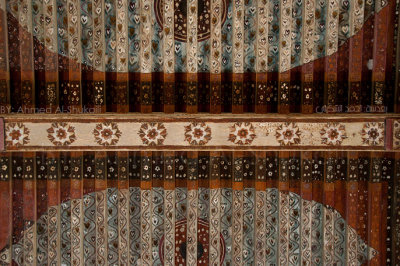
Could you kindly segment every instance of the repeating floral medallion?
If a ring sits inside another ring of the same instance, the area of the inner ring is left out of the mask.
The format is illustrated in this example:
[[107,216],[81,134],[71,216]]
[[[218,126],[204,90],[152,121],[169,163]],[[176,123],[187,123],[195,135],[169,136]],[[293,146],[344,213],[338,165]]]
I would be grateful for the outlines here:
[[[113,149],[139,148],[143,146],[156,146],[156,149],[163,149],[173,147],[184,147],[195,150],[210,149],[217,149],[222,146],[245,151],[251,147],[258,150],[269,149],[280,146],[296,149],[326,146],[329,149],[349,149],[354,146],[364,149],[394,149],[400,146],[400,124],[394,123],[393,130],[387,130],[385,120],[350,121],[342,120],[318,121],[308,122],[286,119],[270,121],[254,120],[250,119],[223,121],[210,119],[173,121],[169,120],[148,120],[142,121],[95,120],[91,121],[81,120],[58,121],[54,118],[47,121],[27,121],[19,119],[5,121],[5,146],[15,150],[33,149],[38,150],[44,146],[58,150],[60,146],[69,146],[77,148],[84,146],[99,149],[106,147]],[[385,144],[385,140],[389,135],[393,140],[393,147]],[[133,132],[134,137],[122,137],[125,132]],[[43,139],[48,139],[51,141],[43,143]],[[31,131],[35,131],[35,136],[30,135]]]
[[299,144],[301,140],[301,138],[300,140],[301,132],[298,127],[296,123],[295,123],[285,122],[287,123],[281,124],[277,127],[275,135],[277,140],[280,144],[284,146],[291,145]]
[[77,139],[75,133],[75,128],[67,123],[63,122],[57,123],[59,122],[51,123],[51,127],[47,129],[48,137],[49,140],[56,146],[66,146],[71,144]]
[[327,123],[320,132],[321,136],[322,144],[333,145],[333,146],[342,144],[343,140],[347,138],[345,127],[345,126],[339,123]]
[[117,123],[111,122],[107,122],[103,123],[98,123],[93,131],[93,134],[95,138],[95,141],[100,145],[107,146],[114,145],[118,142],[120,137],[121,137],[122,133],[119,129]]
[[230,132],[228,140],[238,145],[250,145],[256,136],[254,126],[249,122],[238,122],[233,124],[230,128]]
[[5,129],[6,139],[6,145],[8,146],[12,146],[19,147],[29,143],[29,134],[30,132],[28,128],[22,123],[8,123]]
[[378,122],[372,122],[368,123],[365,123],[363,127],[361,135],[362,135],[362,140],[364,144],[372,146],[376,146],[382,144],[384,141],[384,136],[385,132],[384,127],[384,123]]
[[210,141],[212,137],[211,136],[211,128],[203,122],[199,123],[195,122],[194,122],[186,126],[185,127],[185,141],[186,141],[191,145],[204,145]]
[[143,143],[143,144],[151,146],[158,145],[162,145],[167,135],[167,131],[163,123],[142,123],[142,124],[138,133]]

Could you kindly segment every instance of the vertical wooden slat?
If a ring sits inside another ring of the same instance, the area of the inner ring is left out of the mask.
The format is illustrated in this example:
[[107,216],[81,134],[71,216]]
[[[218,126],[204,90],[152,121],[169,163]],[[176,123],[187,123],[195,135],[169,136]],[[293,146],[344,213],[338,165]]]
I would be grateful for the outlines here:
[[362,28],[364,21],[364,1],[356,1],[351,3],[350,22],[350,36],[353,36],[350,38],[349,51],[349,73],[348,80],[349,84],[348,97],[349,110],[352,112],[361,112],[361,91],[362,83],[361,85],[362,75],[362,62],[364,34],[364,29]]
[[400,229],[400,222],[399,224],[400,218],[400,153],[395,153],[395,170],[393,178],[393,201],[391,213],[391,222],[392,236],[391,248],[392,252],[391,263],[395,265],[400,263],[400,235],[394,233],[395,231]]
[[19,6],[18,13],[19,25],[20,25],[18,38],[20,43],[20,71],[21,77],[21,88],[20,86],[22,112],[27,113],[32,113],[35,105],[34,80],[34,71],[33,64],[34,66],[33,47],[33,36],[29,33],[32,32],[32,1],[24,1],[18,2]]
[[118,245],[119,255],[119,264],[123,265],[127,265],[129,262],[129,231],[129,223],[130,219],[129,212],[129,191],[128,168],[129,170],[128,161],[128,156],[129,156],[127,151],[119,151],[118,154],[118,217],[118,221],[119,241]]
[[323,199],[324,189],[323,190],[324,177],[326,173],[326,169],[324,166],[326,162],[324,156],[323,157],[324,152],[312,152],[313,162],[313,166],[314,170],[312,174],[312,198],[313,202],[312,207],[312,219],[316,222],[312,224],[312,230],[311,234],[312,238],[312,242],[311,245],[318,248],[312,251],[312,255],[311,260],[314,265],[323,261],[324,238],[323,221],[323,205],[318,203],[323,203]]
[[269,42],[268,38],[269,28],[268,22],[269,14],[269,1],[257,1],[257,27],[258,27],[256,32],[257,38],[256,46],[257,50],[256,55],[256,86],[255,113],[266,113],[271,108],[267,104],[267,81],[268,77],[267,73],[268,69],[268,58]]
[[0,113],[4,114],[10,112],[11,105],[10,100],[10,82],[9,63],[8,40],[7,22],[6,1],[2,0],[0,2]]
[[[336,175],[335,174],[336,152],[325,151],[325,173],[323,185],[323,201],[322,203],[326,206],[335,207],[335,187],[334,180]],[[328,210],[324,208],[323,215],[323,260],[324,264],[329,264],[334,262],[334,214]]]
[[[221,259],[221,264],[228,265],[226,264],[232,265],[233,258],[232,253],[232,244],[233,240],[232,235],[232,224],[233,207],[232,203],[233,195],[232,196],[233,168],[232,162],[233,156],[233,151],[224,151],[221,153],[220,166],[220,175],[221,197],[221,235],[224,243],[227,248],[223,249],[224,253],[223,257]],[[201,239],[201,235],[197,238]],[[201,167],[199,163],[199,168]]]
[[12,222],[13,216],[12,202],[13,198],[12,194],[13,192],[12,184],[11,167],[11,162],[12,157],[10,153],[2,153],[0,156],[0,198],[3,203],[0,207],[0,226],[1,224],[0,233],[0,247],[5,248],[4,253],[6,259],[2,260],[10,263],[12,254],[13,254],[12,250],[13,220]]
[[107,258],[107,245],[108,241],[107,237],[108,233],[107,228],[107,201],[106,197],[107,193],[107,182],[106,175],[107,177],[106,158],[107,156],[105,151],[95,152],[95,183],[96,199],[95,197],[96,205],[96,263],[100,265],[106,264]]
[[87,151],[83,153],[82,170],[83,196],[82,220],[83,218],[83,264],[96,264],[96,224],[96,215],[95,182],[95,157],[94,152]]
[[152,86],[151,82],[152,62],[151,43],[152,29],[151,11],[152,7],[152,1],[146,0],[140,0],[140,36],[141,40],[140,61],[140,87],[141,109],[141,113],[148,113],[152,111]]
[[151,164],[152,152],[142,151],[141,154],[142,161],[141,180],[140,186],[141,190],[141,240],[140,244],[141,254],[141,260],[143,265],[152,265],[152,256],[151,252],[152,240],[151,229],[152,231],[151,214],[152,205],[151,192],[152,184],[151,182],[152,170]]
[[174,28],[174,8],[175,8],[173,0],[165,0],[163,3],[163,35],[164,41],[163,45],[164,67],[164,75],[162,81],[164,85],[164,113],[173,113],[175,109],[174,88],[175,88],[175,74],[174,76],[175,62],[174,55],[175,51]]
[[390,2],[386,6],[382,8],[385,3],[381,1],[375,1],[375,11],[380,11],[375,13],[374,30],[374,38],[373,55],[372,85],[372,95],[371,103],[374,107],[374,110],[378,112],[384,107],[385,80],[386,76],[387,60],[388,60],[387,55],[388,42],[390,38],[388,38],[388,34],[390,25],[390,13],[394,2]]
[[71,206],[71,265],[84,265],[83,250],[83,193],[82,162],[83,152],[71,152]]
[[324,98],[324,104],[330,107],[336,104],[337,85],[337,68],[338,60],[337,56],[338,44],[339,10],[339,5],[338,0],[332,0],[327,3],[327,18],[326,23],[327,27],[326,34],[326,44],[325,57],[326,55],[324,66],[325,70],[324,81],[325,82],[324,89],[325,93]]
[[198,261],[197,259],[198,255],[198,197],[198,152],[194,151],[192,152],[188,152],[187,156],[188,164],[187,172],[188,177],[187,186],[188,191],[187,193],[188,201],[187,224],[187,234],[186,259],[187,265],[197,265]]
[[393,161],[392,158],[393,153],[388,152],[383,154],[384,157],[382,161],[382,169],[381,173],[382,179],[381,181],[382,185],[382,193],[381,216],[381,220],[380,225],[381,229],[380,240],[380,254],[381,252],[380,264],[382,265],[389,262],[388,257],[390,254],[390,248],[387,247],[387,242],[390,238],[389,234],[391,233],[390,228],[390,224],[388,228],[388,213],[390,212],[391,204],[390,206],[389,183],[390,181],[388,177],[393,175],[392,166]]
[[220,193],[220,169],[219,160],[220,152],[216,152],[212,151],[210,154],[210,211],[209,244],[209,265],[219,265],[220,263],[221,248],[220,243]]
[[45,104],[45,108],[49,108],[50,112],[55,112],[58,106],[59,101],[58,78],[58,60],[57,25],[57,15],[56,0],[49,1],[44,1],[43,5],[44,21],[44,42],[45,50],[44,48],[45,68],[45,85],[44,90]]
[[292,0],[281,2],[280,11],[280,17],[279,40],[279,62],[278,101],[278,113],[289,113],[290,106],[289,99],[290,82],[291,50],[291,37],[292,5]]
[[186,67],[187,71],[186,80],[186,113],[197,113],[198,109],[198,79],[197,75],[198,69],[198,37],[197,39],[198,31],[198,0],[192,0],[187,2],[187,52]]
[[[37,252],[34,263],[39,265],[43,264],[47,264],[48,260],[48,252],[49,248],[48,241],[48,237],[49,231],[48,224],[50,212],[47,211],[51,208],[48,204],[47,179],[48,179],[46,163],[46,154],[42,152],[36,152],[35,157],[35,166],[36,170],[35,174],[36,180],[36,201],[37,205],[35,210],[36,218],[36,230],[33,234],[36,236],[36,240]],[[42,215],[47,213],[47,215]]]
[[279,206],[278,186],[279,166],[279,159],[278,152],[274,152],[270,151],[272,152],[267,152],[267,215],[267,222],[266,226],[267,234],[266,240],[267,242],[266,257],[266,261],[267,265],[272,263],[273,264],[277,264],[277,258],[279,242],[273,240],[278,239],[279,231],[275,228],[278,228],[279,218],[279,212],[277,207]]
[[233,193],[233,198],[232,202],[233,208],[232,238],[232,251],[233,265],[242,265],[243,260],[242,256],[243,252],[243,246],[242,242],[243,236],[243,190],[244,186],[243,179],[243,152],[235,151],[233,154],[233,181],[232,185]]
[[314,0],[307,0],[303,5],[302,14],[304,14],[303,23],[303,30],[302,34],[303,38],[302,43],[303,46],[301,60],[302,66],[301,70],[302,84],[302,96],[301,113],[313,113],[313,98],[314,91],[313,87],[314,75],[314,63],[313,63],[315,50],[314,49],[315,42],[314,40],[316,32],[315,27],[315,11],[316,7],[319,3]]
[[300,261],[301,255],[301,248],[298,236],[302,235],[301,234],[300,227],[302,222],[296,218],[301,217],[301,201],[300,197],[301,193],[301,163],[300,152],[296,151],[290,151],[289,156],[288,166],[289,172],[288,171],[289,193],[289,208],[288,212],[289,216],[289,222],[288,226],[289,236],[288,241],[289,239],[289,253],[288,260],[289,258],[289,263],[293,261]]
[[383,155],[380,153],[371,153],[370,178],[368,184],[368,245],[369,247],[367,255],[371,252],[371,248],[376,251],[375,255],[372,259],[368,261],[368,265],[380,265],[382,256],[381,251],[380,241],[381,229],[382,207],[382,184],[381,179],[382,163],[381,159]]
[[313,197],[312,190],[313,190],[312,177],[313,166],[312,161],[312,151],[302,151],[301,154],[301,183],[300,187],[301,205],[300,204],[302,218],[300,222],[301,234],[300,250],[301,260],[301,265],[312,265],[312,201]]
[[249,151],[243,151],[243,181],[244,185],[243,194],[243,238],[242,242],[243,248],[243,264],[254,264],[255,253],[255,249],[254,242],[255,244],[254,233],[255,226],[254,211],[255,207],[254,206],[256,196],[255,181],[255,164],[254,160],[255,158],[253,152]]
[[119,113],[126,113],[129,111],[128,76],[128,17],[128,6],[126,1],[116,1],[116,47],[117,51],[116,56],[117,71],[116,78],[116,95],[114,96],[118,100],[116,110]]
[[[349,226],[357,230],[358,221],[359,217],[358,208],[358,199],[359,195],[358,191],[359,189],[358,185],[359,179],[359,162],[358,158],[359,156],[358,152],[352,151],[347,153],[348,161],[348,167],[346,187],[346,211],[345,218]],[[357,265],[357,254],[358,250],[357,235],[357,231],[347,230],[346,239],[346,262],[350,265]]]
[[81,65],[80,60],[82,57],[82,51],[80,43],[81,38],[80,21],[80,2],[77,0],[67,0],[68,33],[68,41],[69,73],[69,77],[67,85],[68,97],[68,105],[71,113],[80,113],[82,109],[82,98]]
[[221,28],[222,6],[222,0],[211,0],[210,7],[210,35],[211,33],[210,42],[210,81],[210,113],[221,113],[221,64],[222,60],[221,39]]
[[337,264],[341,264],[346,263],[346,254],[344,250],[346,249],[346,237],[347,229],[346,224],[343,219],[346,217],[346,211],[347,207],[346,202],[346,175],[345,175],[347,166],[346,159],[346,152],[338,151],[336,155],[335,163],[333,164],[335,173],[333,173],[334,179],[334,205],[332,205],[337,212],[334,213],[334,221],[333,226],[334,231],[333,235],[334,237],[333,248],[334,246],[333,255],[333,262]]
[[233,2],[233,29],[232,68],[233,73],[232,78],[232,113],[243,113],[243,90],[244,56],[244,41],[245,37],[244,28],[244,22],[243,24],[245,13],[244,4],[243,0]]
[[23,258],[24,263],[28,265],[35,265],[36,261],[37,250],[36,235],[36,223],[37,217],[36,212],[37,206],[36,191],[35,162],[35,152],[28,152],[23,154],[22,170],[23,186],[23,194],[20,200],[22,199],[23,209],[24,235],[23,233],[23,247],[24,251]]
[[71,173],[70,154],[67,152],[61,152],[60,155],[60,175],[61,179],[60,184],[60,200],[61,204],[60,209],[60,225],[60,242],[59,251],[61,259],[61,264],[71,265],[71,237],[70,233],[71,227]]
[[105,40],[105,25],[104,27],[105,21],[104,0],[93,0],[92,3],[93,29],[93,93],[92,91],[93,99],[94,109],[97,114],[97,112],[104,113],[106,110],[105,87],[105,51],[106,47]]
[[47,171],[47,205],[49,206],[48,215],[48,265],[56,264],[60,264],[61,255],[60,252],[60,237],[61,233],[60,228],[61,224],[60,217],[60,205],[61,201],[60,192],[60,171],[59,162],[60,156],[58,152],[49,152],[46,157]]
[[[359,177],[358,188],[357,211],[357,226],[353,228],[356,228],[357,233],[366,244],[368,240],[368,202],[369,198],[368,193],[368,182],[370,174],[370,152],[359,152],[358,156],[359,156],[358,162],[359,166],[359,171],[358,173]],[[363,256],[367,257],[368,249],[365,249],[361,252]]]
[[[45,107],[45,68],[45,44],[44,29],[45,27],[43,17],[44,16],[43,9],[44,6],[42,1],[32,0],[32,8],[31,21],[28,22],[32,24],[32,28],[33,32],[28,33],[32,35],[32,46],[33,52],[32,57],[34,67],[33,68],[33,80],[36,93],[34,94],[35,98],[35,106],[41,108]],[[39,111],[43,112],[43,109]]]
[[289,166],[289,157],[290,155],[288,151],[279,151],[279,179],[278,183],[279,197],[279,217],[278,228],[279,234],[278,255],[278,261],[279,265],[287,265],[289,262]]
[[255,243],[254,247],[255,251],[255,259],[254,263],[259,266],[266,265],[266,232],[266,219],[267,215],[266,211],[267,209],[266,204],[266,190],[267,186],[266,179],[266,152],[256,152],[255,157],[256,162],[255,167],[255,174],[256,178],[255,183],[256,192],[255,209],[255,228],[254,233]]
[[165,218],[164,222],[165,234],[164,246],[162,247],[164,250],[164,264],[168,266],[175,265],[175,164],[174,166],[175,158],[175,152],[164,152],[164,156],[165,160],[164,165],[164,177],[165,175],[164,184],[164,191],[165,195],[164,204],[164,212]]

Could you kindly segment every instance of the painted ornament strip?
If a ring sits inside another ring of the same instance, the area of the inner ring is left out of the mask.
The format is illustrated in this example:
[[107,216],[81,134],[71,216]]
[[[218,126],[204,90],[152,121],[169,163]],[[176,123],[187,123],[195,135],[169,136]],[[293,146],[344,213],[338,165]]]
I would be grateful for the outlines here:
[[10,116],[5,119],[5,141],[7,150],[43,150],[104,149],[131,149],[164,150],[173,149],[202,150],[224,149],[239,150],[292,149],[348,149],[375,150],[396,149],[400,147],[400,141],[397,134],[400,129],[400,121],[393,119],[387,120],[382,116],[366,118],[356,117],[324,119],[316,117],[298,119],[274,118],[227,116],[219,119],[201,116],[179,116],[167,118],[162,116],[144,116],[140,119],[117,117],[113,119],[104,117],[88,118],[38,118],[30,117],[29,119]]

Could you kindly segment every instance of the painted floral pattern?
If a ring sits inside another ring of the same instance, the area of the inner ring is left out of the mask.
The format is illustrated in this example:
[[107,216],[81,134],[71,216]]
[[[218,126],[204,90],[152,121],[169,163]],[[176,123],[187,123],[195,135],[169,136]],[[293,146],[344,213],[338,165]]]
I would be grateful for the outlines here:
[[321,136],[322,144],[333,145],[341,145],[344,139],[348,138],[347,137],[344,125],[337,123],[327,123],[324,127],[320,132]]
[[362,137],[362,142],[367,145],[373,146],[377,146],[378,145],[383,144],[384,138],[384,123],[372,122],[370,123],[365,123],[364,125],[361,133]]
[[142,124],[138,133],[143,143],[143,144],[151,146],[158,145],[162,145],[167,135],[167,131],[163,123],[142,123]]
[[283,123],[285,124],[281,124],[277,127],[275,135],[277,140],[280,144],[281,145],[286,146],[290,145],[299,144],[301,139],[300,140],[301,132],[296,123]]
[[119,129],[117,124],[113,122],[107,122],[103,123],[98,123],[93,131],[93,134],[95,138],[95,141],[100,145],[107,146],[114,145],[118,142],[120,137],[121,137],[122,133]]
[[22,123],[8,123],[5,129],[6,139],[6,145],[8,146],[12,146],[19,147],[29,143],[29,134],[30,132],[28,128]]
[[210,141],[211,139],[211,128],[208,126],[203,122],[199,123],[195,122],[185,126],[185,141],[186,141],[191,145],[204,145]]
[[230,132],[228,140],[238,145],[250,145],[256,136],[254,127],[252,123],[246,122],[237,122],[230,127]]
[[71,144],[76,140],[75,129],[75,128],[67,123],[63,122],[58,123],[56,122],[57,123],[52,123],[50,128],[47,129],[48,137],[49,140],[56,146],[66,146]]

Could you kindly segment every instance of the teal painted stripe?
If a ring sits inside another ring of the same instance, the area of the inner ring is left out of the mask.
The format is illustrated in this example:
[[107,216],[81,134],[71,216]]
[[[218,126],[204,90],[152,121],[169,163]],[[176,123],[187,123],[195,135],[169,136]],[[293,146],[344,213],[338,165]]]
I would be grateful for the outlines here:
[[152,190],[152,213],[151,217],[152,221],[152,245],[153,261],[153,265],[161,265],[161,262],[159,254],[159,245],[160,241],[164,234],[164,189],[160,187],[153,187]]
[[339,265],[346,265],[346,230],[347,224],[341,215],[335,209],[333,217],[334,216],[335,217],[334,224],[334,264]]
[[32,28],[34,36],[44,45],[44,24],[42,19],[43,9],[43,5],[42,1],[36,0],[32,0]]
[[139,4],[138,0],[130,0],[128,4],[128,24],[129,54],[129,60],[128,67],[130,72],[140,72],[140,62],[139,58],[140,48],[140,23]]
[[315,57],[317,58],[321,58],[325,56],[325,44],[326,32],[327,24],[326,26],[327,8],[327,1],[325,0],[319,0],[321,1],[316,1],[315,20],[315,34],[316,38],[315,43]]
[[83,222],[83,228],[84,238],[83,245],[84,253],[83,251],[84,259],[84,265],[96,265],[96,240],[95,242],[96,236],[96,227],[95,223],[96,217],[95,218],[96,213],[95,204],[95,193],[91,193],[83,196],[83,215],[84,213]]
[[209,64],[210,43],[210,39],[207,39],[203,41],[198,43],[198,52],[199,56],[198,61],[198,71],[201,72],[208,72],[210,71]]
[[224,72],[232,72],[232,44],[233,24],[232,26],[233,20],[232,22],[233,16],[233,0],[227,0],[227,16],[225,21],[222,27],[222,70]]
[[81,5],[81,15],[80,19],[81,25],[81,37],[82,59],[82,63],[88,66],[92,66],[93,64],[92,57],[93,59],[93,49],[92,45],[93,41],[93,26],[92,9],[92,5],[91,1],[87,0],[82,0],[80,1]]
[[118,265],[118,193],[117,188],[107,188],[107,223],[108,229],[107,227],[108,233],[108,255],[107,259],[108,265]]
[[130,219],[130,223],[129,228],[130,232],[129,236],[130,248],[130,265],[138,265],[138,261],[140,257],[140,224],[141,196],[139,187],[129,187],[130,195],[129,201]]
[[57,31],[58,49],[58,53],[63,56],[67,56],[68,52],[68,39],[67,18],[67,1],[65,0],[57,0]]
[[278,242],[279,236],[278,238],[279,231],[278,233],[279,223],[279,194],[278,189],[274,188],[267,188],[266,193],[267,193],[266,208],[266,221],[267,219],[266,228],[266,259],[267,265],[278,265]]
[[222,188],[221,193],[221,211],[222,209],[221,216],[221,233],[223,237],[225,244],[226,252],[225,250],[225,255],[223,263],[223,265],[232,265],[232,239],[231,235],[232,221],[232,189],[230,188]]
[[199,190],[199,206],[198,204],[199,212],[199,218],[208,222],[209,222],[209,199],[210,195],[209,192],[209,188],[200,187],[198,190]]
[[187,188],[183,187],[177,187],[175,190],[176,203],[175,207],[176,205],[175,211],[176,209],[176,222],[180,221],[181,220],[186,219],[187,215]]
[[277,72],[279,69],[279,39],[280,19],[279,21],[280,15],[280,0],[270,0],[269,3],[269,12],[271,18],[268,25],[268,40],[269,44],[268,59],[268,71]]
[[254,265],[255,261],[254,260],[254,229],[255,207],[255,188],[245,188],[243,195],[243,262],[247,265]]
[[[157,22],[155,18],[156,16],[154,7],[152,7],[152,21],[153,19],[152,28],[153,32],[152,41],[152,60],[153,60],[152,64],[153,72],[162,72],[163,70],[163,31],[160,26]],[[156,1],[151,2],[156,4]]]
[[323,265],[323,204],[319,203],[313,201],[312,204],[312,225],[311,223],[312,229],[311,235],[312,241],[311,245],[312,255],[312,265]]
[[367,0],[369,1],[365,1],[364,6],[364,22],[372,15],[374,14],[375,10],[375,1],[373,0]]
[[340,0],[339,3],[339,9],[340,7],[339,16],[339,30],[338,37],[339,41],[338,45],[340,46],[344,44],[344,43],[350,36],[350,27],[349,23],[350,19],[350,1],[348,0]]
[[300,223],[301,219],[300,202],[301,199],[299,195],[294,193],[289,193],[289,219],[290,223],[289,228],[289,265],[300,265],[301,260],[300,257]]
[[302,40],[303,14],[303,7],[304,3],[303,0],[293,0],[292,7],[292,41],[291,46],[292,44],[291,51],[291,68],[296,67],[300,65],[301,63]]
[[244,8],[245,9],[244,16],[244,72],[255,72],[256,62],[256,42],[257,20],[256,22],[257,0],[246,0]]
[[115,30],[116,24],[116,18],[115,1],[109,0],[105,0],[105,45],[106,49],[105,53],[106,57],[105,65],[106,71],[116,71],[116,56],[115,52],[116,46],[116,34]]
[[68,201],[61,203],[61,226],[60,230],[61,234],[60,244],[61,248],[60,252],[61,256],[61,265],[71,265],[71,240],[70,236],[71,230],[71,203],[68,199]]
[[45,265],[47,264],[48,256],[47,249],[48,251],[48,237],[47,216],[47,212],[41,216],[37,221],[36,225],[37,225],[36,229],[37,239],[37,252],[36,257],[38,266],[39,265]]
[[174,50],[175,56],[175,72],[186,72],[186,54],[187,50],[186,46],[186,42],[176,41],[175,39],[175,52]]

